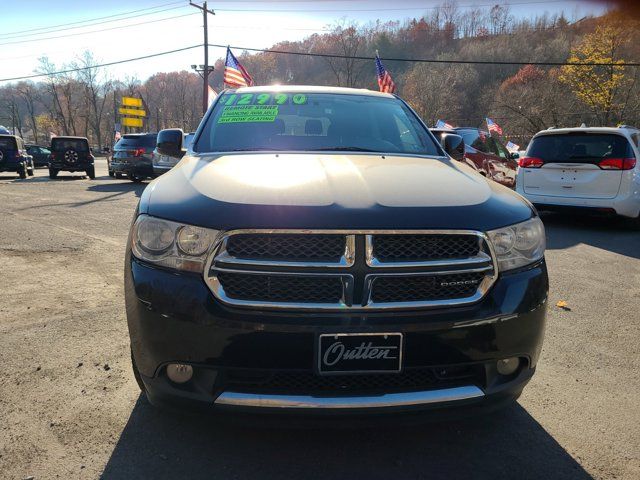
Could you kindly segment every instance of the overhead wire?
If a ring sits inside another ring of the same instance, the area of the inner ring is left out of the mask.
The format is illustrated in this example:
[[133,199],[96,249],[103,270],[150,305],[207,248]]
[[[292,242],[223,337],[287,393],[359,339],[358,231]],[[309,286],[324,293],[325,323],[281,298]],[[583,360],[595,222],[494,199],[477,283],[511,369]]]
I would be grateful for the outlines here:
[[[183,1],[175,1],[168,3],[154,6],[106,16],[61,24],[18,31],[0,33],[0,41],[5,37],[11,38],[23,36],[28,33],[35,35],[53,33],[60,30],[53,30],[61,27],[60,31],[70,29],[84,28],[85,27],[103,23],[109,23],[115,21],[124,20],[116,17],[125,16],[129,18],[133,18],[146,15],[153,14],[185,7],[186,6]],[[180,6],[152,12],[147,11],[175,4],[183,4]],[[91,23],[100,20],[107,19],[114,18],[105,22]],[[35,33],[31,33],[42,30],[52,30],[47,32]],[[130,15],[144,11],[149,13],[139,14],[141,15]],[[79,25],[81,26],[69,27],[72,25]],[[88,23],[88,25],[80,25],[79,24]]]
[[[468,64],[491,65],[515,65],[562,66],[570,65],[575,66],[603,66],[626,67],[636,67],[640,66],[640,62],[626,62],[622,63],[610,62],[563,62],[517,61],[477,60],[467,60],[411,58],[385,57],[380,56],[380,60],[400,62],[430,63],[441,64]],[[234,46],[209,43],[210,47],[229,48],[254,52],[294,55],[327,58],[333,58],[355,60],[375,60],[374,56],[353,56],[337,54],[323,53],[302,52],[286,50],[268,49],[263,49],[240,46]]]

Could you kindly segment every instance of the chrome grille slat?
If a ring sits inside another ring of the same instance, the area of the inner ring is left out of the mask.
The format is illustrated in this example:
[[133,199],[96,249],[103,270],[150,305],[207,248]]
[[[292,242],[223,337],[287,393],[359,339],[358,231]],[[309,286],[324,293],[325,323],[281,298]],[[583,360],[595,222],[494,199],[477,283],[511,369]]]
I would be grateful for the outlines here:
[[224,233],[209,259],[205,272],[205,280],[216,297],[225,304],[263,308],[339,310],[427,308],[448,305],[464,305],[479,301],[497,279],[498,270],[492,247],[484,233],[472,231],[381,231],[239,230]]

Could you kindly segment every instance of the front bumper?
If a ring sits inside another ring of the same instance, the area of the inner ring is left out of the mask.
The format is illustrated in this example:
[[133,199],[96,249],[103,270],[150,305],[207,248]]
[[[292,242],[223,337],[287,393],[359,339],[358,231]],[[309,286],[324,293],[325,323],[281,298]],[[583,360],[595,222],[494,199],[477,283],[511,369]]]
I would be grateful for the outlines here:
[[[277,412],[313,414],[347,414],[430,411],[458,407],[491,407],[517,397],[534,372],[541,348],[545,323],[548,280],[544,262],[522,271],[501,275],[485,298],[477,304],[455,308],[411,311],[342,313],[263,311],[226,307],[215,299],[199,275],[177,273],[148,266],[131,257],[129,251],[125,271],[125,293],[132,352],[151,402],[159,405],[218,412]],[[436,378],[429,388],[381,391],[366,395],[347,392],[337,394],[280,390],[252,390],[252,386],[238,387],[237,377],[289,374],[314,375],[316,339],[322,333],[353,333],[358,332],[402,332],[405,338],[404,371],[433,370]],[[169,363],[187,363],[194,367],[194,378],[180,386],[169,381],[165,367]],[[522,365],[514,374],[507,376],[497,374],[496,361],[508,357],[519,357]],[[440,378],[439,373],[458,369],[470,373],[462,378]]]

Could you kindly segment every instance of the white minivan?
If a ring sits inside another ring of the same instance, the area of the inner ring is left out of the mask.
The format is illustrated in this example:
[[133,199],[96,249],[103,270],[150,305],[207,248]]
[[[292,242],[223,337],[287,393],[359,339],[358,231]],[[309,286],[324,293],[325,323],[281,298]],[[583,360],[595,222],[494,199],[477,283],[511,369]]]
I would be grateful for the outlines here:
[[530,142],[524,157],[520,158],[515,190],[541,209],[564,207],[575,207],[615,214],[632,219],[632,223],[640,225],[640,134],[640,130],[634,127],[622,126],[618,128],[605,127],[549,129],[537,133]]

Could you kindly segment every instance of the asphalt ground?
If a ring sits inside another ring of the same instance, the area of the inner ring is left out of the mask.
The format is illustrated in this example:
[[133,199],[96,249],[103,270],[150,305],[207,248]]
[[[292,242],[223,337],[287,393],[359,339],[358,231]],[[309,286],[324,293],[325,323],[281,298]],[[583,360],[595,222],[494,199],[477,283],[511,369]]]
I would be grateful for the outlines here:
[[151,478],[280,479],[441,479],[640,478],[640,232],[631,232],[615,219],[544,213],[548,242],[547,257],[551,286],[546,340],[537,373],[517,403],[495,414],[451,422],[349,429],[291,428],[286,423],[272,426],[228,425],[206,418],[167,413],[151,407],[140,394],[131,372],[123,295],[124,246],[135,206],[145,185],[108,178],[104,161],[97,161],[97,180],[61,173],[58,180],[50,181],[46,170],[36,170],[36,177],[22,181],[10,174],[0,174],[0,479],[98,478],[121,479]]

